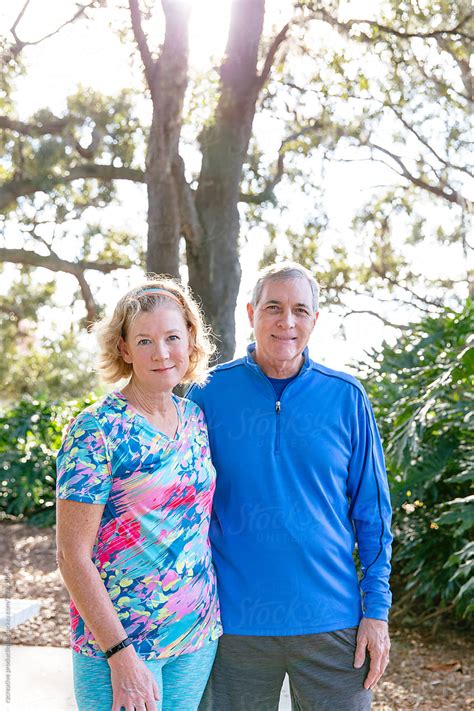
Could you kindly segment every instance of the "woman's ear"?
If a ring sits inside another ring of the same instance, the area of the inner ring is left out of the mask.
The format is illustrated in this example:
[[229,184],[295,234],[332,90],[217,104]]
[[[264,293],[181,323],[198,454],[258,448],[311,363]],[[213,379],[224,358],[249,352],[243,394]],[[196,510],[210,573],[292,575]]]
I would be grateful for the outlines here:
[[128,346],[124,338],[120,337],[118,345],[118,350],[120,354],[125,362],[131,364],[132,362],[132,357]]
[[191,356],[194,350],[195,346],[195,339],[192,330],[190,326],[189,325],[187,329],[188,337],[188,355]]

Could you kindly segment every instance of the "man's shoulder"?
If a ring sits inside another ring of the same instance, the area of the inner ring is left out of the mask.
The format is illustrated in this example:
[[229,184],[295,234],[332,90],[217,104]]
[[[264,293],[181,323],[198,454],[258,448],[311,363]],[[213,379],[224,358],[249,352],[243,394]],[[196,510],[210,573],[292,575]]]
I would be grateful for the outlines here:
[[214,378],[225,377],[241,367],[245,367],[247,357],[243,356],[226,362],[220,363],[212,367],[209,374],[210,379]]
[[205,383],[201,384],[195,384],[190,387],[186,393],[186,397],[200,404],[203,402],[202,398],[211,395],[216,389],[220,390],[225,383],[230,383],[233,376],[243,368],[245,368],[245,357],[241,357],[227,362],[217,364],[210,369]]
[[358,379],[349,373],[344,371],[335,370],[317,362],[311,361],[311,368],[313,372],[318,374],[323,377],[331,380],[336,387],[349,387],[353,388],[364,395],[365,393],[363,386]]
[[226,362],[217,364],[210,368],[207,380],[204,384],[198,387],[205,389],[211,385],[222,380],[230,377],[237,372],[240,368],[245,367],[245,357],[240,357]]

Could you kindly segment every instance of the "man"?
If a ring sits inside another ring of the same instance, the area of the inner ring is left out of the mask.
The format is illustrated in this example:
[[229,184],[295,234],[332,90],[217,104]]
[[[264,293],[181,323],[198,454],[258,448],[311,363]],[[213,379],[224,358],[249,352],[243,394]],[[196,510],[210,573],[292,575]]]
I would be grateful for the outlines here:
[[[387,619],[391,599],[388,582],[391,544],[389,495],[380,441],[370,404],[361,385],[351,376],[314,363],[308,356],[307,344],[318,318],[318,286],[308,270],[294,263],[272,266],[260,274],[247,310],[256,337],[245,357],[215,367],[205,387],[194,386],[188,395],[203,408],[209,429],[211,452],[218,475],[210,533],[217,576],[224,634],[220,639],[216,661],[200,708],[209,711],[276,711],[285,672],[289,677],[293,708],[302,711],[366,711],[371,705],[371,690],[388,665],[389,641]],[[353,554],[356,541],[362,574],[359,581]]]

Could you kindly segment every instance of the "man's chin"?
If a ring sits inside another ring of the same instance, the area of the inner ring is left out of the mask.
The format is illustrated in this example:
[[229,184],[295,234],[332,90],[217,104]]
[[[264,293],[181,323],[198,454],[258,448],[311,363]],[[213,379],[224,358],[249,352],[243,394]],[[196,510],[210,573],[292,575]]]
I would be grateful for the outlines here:
[[287,360],[291,360],[299,356],[301,352],[295,346],[295,344],[287,345],[289,344],[284,344],[272,347],[272,353],[276,360],[281,360],[285,361]]

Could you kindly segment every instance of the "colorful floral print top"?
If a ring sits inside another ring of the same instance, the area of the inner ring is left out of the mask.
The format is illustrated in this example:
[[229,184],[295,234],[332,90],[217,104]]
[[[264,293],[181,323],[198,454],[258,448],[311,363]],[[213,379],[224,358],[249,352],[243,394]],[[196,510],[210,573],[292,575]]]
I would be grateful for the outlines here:
[[[207,430],[201,409],[190,401],[173,396],[179,417],[179,426],[174,439],[159,432],[143,417],[131,408],[122,394],[116,392],[87,408],[72,422],[65,436],[57,461],[57,498],[105,505],[93,552],[93,558],[120,619],[138,654],[145,659],[157,659],[195,651],[222,633],[214,573],[208,536],[211,507],[215,484],[215,471],[210,458]],[[103,656],[99,646],[71,600],[72,647],[75,651],[94,657]]]

